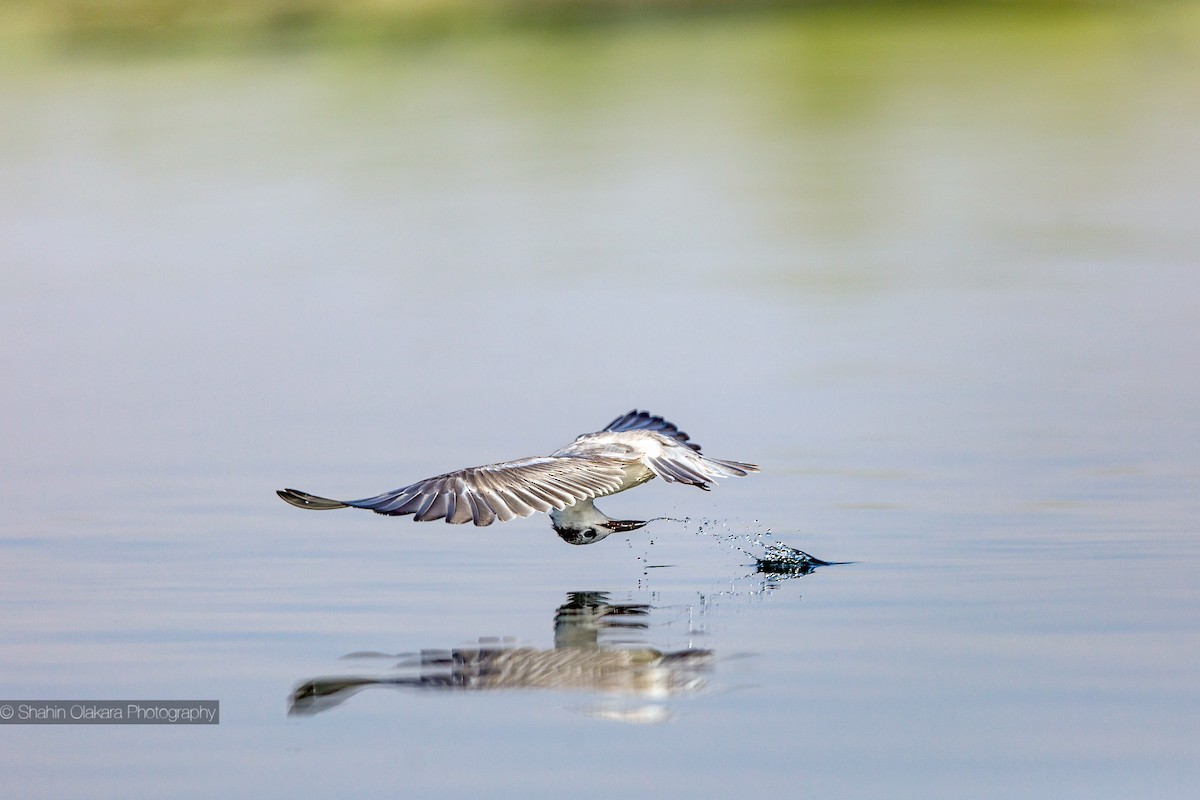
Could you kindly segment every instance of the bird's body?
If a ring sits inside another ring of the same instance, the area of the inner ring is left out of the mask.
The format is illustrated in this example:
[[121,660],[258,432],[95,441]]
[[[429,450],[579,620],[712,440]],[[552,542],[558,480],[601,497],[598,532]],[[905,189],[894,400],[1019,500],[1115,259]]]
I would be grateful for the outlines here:
[[557,533],[571,544],[590,544],[615,532],[637,529],[645,522],[613,520],[594,507],[593,499],[631,489],[656,477],[709,489],[710,482],[718,477],[743,476],[758,469],[754,464],[706,458],[688,436],[663,418],[635,410],[615,419],[604,430],[579,436],[574,442],[546,456],[527,458],[458,470],[431,478],[374,497],[348,501],[330,500],[288,488],[277,493],[290,504],[307,509],[363,508],[387,515],[412,515],[417,522],[443,519],[453,525],[470,521],[479,527],[540,512],[549,513]]

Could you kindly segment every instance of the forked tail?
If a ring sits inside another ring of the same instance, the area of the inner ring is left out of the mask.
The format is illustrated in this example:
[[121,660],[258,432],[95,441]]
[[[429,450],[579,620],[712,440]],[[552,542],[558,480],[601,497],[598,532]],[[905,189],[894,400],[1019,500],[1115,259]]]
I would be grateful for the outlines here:
[[741,477],[760,470],[757,465],[741,462],[711,458],[695,452],[678,448],[672,448],[655,457],[650,457],[645,460],[646,465],[654,474],[668,482],[676,482],[695,486],[707,492],[711,487],[710,482],[721,477]]

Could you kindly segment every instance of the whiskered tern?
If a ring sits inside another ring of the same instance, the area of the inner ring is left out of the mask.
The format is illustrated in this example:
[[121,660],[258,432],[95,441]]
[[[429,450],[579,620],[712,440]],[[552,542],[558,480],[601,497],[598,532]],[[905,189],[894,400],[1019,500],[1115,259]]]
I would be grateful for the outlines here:
[[759,471],[755,464],[709,458],[675,425],[646,411],[633,410],[615,419],[601,431],[580,435],[570,444],[546,456],[524,458],[489,465],[460,469],[372,497],[340,502],[289,488],[276,492],[285,501],[300,508],[320,510],[350,507],[361,508],[392,516],[412,515],[416,521],[444,520],[452,524],[472,522],[479,527],[541,512],[549,514],[556,533],[571,545],[591,544],[615,533],[641,528],[647,521],[611,519],[594,506],[593,499],[632,489],[658,476],[667,482],[687,484],[708,491],[712,480]]

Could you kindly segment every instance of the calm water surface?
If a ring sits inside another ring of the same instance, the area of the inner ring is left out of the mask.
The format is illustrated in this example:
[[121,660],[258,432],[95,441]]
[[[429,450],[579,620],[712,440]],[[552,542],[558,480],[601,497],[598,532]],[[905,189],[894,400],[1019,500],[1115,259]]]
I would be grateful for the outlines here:
[[[0,783],[8,796],[189,797],[561,796],[1056,797],[1188,797],[1200,777],[1199,376],[1200,34],[1191,17],[1144,16],[808,18],[619,28],[588,35],[479,38],[410,50],[120,61],[78,58],[4,67],[0,137],[0,694],[7,698],[220,699],[221,725],[194,727],[0,727]],[[764,473],[703,493],[658,482],[600,504],[614,517],[674,516],[586,548],[563,545],[542,515],[480,530],[349,513],[300,513],[273,497],[282,485],[355,498],[468,464],[547,452],[637,406],[669,416],[715,456],[759,462]],[[757,573],[753,557],[774,540],[845,564],[794,576]]]

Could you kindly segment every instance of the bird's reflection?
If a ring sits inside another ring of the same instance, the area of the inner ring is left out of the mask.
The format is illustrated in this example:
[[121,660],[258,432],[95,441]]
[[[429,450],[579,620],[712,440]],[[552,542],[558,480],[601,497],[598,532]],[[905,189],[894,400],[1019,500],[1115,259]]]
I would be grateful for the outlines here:
[[609,701],[589,711],[597,715],[629,721],[653,721],[667,715],[663,700],[673,695],[696,691],[704,685],[714,655],[707,649],[664,651],[638,642],[644,637],[652,607],[646,604],[613,602],[608,592],[584,591],[570,593],[554,613],[554,647],[549,649],[514,645],[498,639],[481,639],[478,645],[445,650],[427,650],[409,655],[353,654],[359,657],[385,657],[396,663],[382,676],[341,676],[310,679],[295,687],[290,699],[290,715],[311,715],[327,710],[366,688],[379,686],[427,690],[475,691],[505,689],[576,691],[601,695]]

